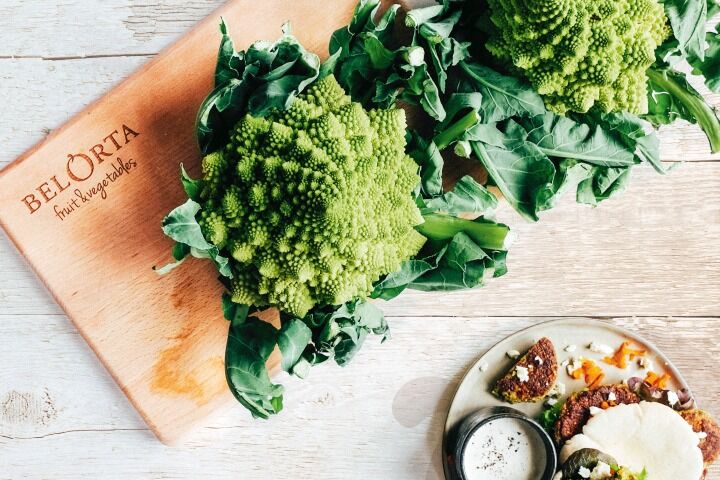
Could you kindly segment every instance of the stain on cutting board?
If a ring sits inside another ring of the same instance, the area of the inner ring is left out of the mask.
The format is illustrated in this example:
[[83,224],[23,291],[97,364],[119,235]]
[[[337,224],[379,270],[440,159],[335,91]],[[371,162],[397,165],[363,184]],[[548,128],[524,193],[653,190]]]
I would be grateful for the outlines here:
[[153,392],[162,394],[186,397],[200,406],[205,405],[220,392],[226,389],[224,370],[224,359],[220,356],[212,356],[192,370],[188,370],[186,356],[193,343],[193,335],[194,329],[186,327],[173,337],[173,345],[163,350],[159,353],[153,369],[153,380],[151,386]]

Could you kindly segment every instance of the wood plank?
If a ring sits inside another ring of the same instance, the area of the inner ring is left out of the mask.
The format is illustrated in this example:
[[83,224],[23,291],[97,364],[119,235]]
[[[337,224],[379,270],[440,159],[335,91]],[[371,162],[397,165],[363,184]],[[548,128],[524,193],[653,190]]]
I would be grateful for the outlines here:
[[[15,347],[0,350],[0,405],[10,392],[25,393],[42,404],[47,391],[56,414],[45,424],[30,419],[10,424],[0,408],[0,447],[4,453],[0,479],[35,478],[203,478],[235,478],[241,471],[244,478],[300,478],[337,479],[390,478],[398,480],[440,480],[437,462],[442,426],[450,398],[465,369],[490,346],[512,332],[550,318],[418,317],[389,318],[393,338],[381,346],[371,339],[349,367],[320,366],[304,381],[289,381],[286,410],[271,422],[253,422],[239,405],[214,418],[182,447],[168,448],[158,444],[116,390],[106,373],[91,361],[92,355],[65,317],[49,317],[25,326],[26,318],[14,317],[0,322],[0,336]],[[718,318],[653,318],[615,318],[610,321],[641,333],[661,348],[684,373],[703,406],[717,416],[720,410],[720,383],[708,381],[715,373],[709,359],[720,355]],[[717,466],[708,479],[720,478]]]
[[2,74],[0,84],[0,98],[4,98],[3,105],[5,114],[0,117],[0,142],[3,146],[0,156],[1,169],[65,122],[149,60],[152,57],[114,57],[55,61],[36,59],[0,59],[0,70]]
[[178,162],[197,170],[199,157],[193,132],[195,113],[212,84],[219,35],[218,16],[226,17],[238,46],[243,47],[258,38],[276,38],[284,21],[291,20],[307,48],[326,55],[329,35],[348,20],[356,1],[345,0],[334,9],[318,12],[314,1],[294,2],[291,10],[279,2],[256,3],[249,0],[235,0],[145,67],[0,173],[0,224],[24,254],[155,433],[165,442],[172,442],[231,399],[223,374],[223,356],[228,327],[217,304],[221,288],[211,265],[196,263],[160,280],[150,267],[167,262],[170,243],[158,229],[162,217],[184,197],[177,180]]
[[223,4],[225,0],[35,0],[31,2],[0,2],[0,57],[13,56],[55,58],[78,56],[119,55],[156,53],[188,31],[197,23]]

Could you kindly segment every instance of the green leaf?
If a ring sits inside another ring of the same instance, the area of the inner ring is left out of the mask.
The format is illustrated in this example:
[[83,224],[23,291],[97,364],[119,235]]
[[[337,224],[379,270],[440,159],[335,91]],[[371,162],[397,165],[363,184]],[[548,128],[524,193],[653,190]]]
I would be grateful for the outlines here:
[[188,200],[182,205],[176,208],[167,215],[162,223],[164,233],[169,237],[176,241],[201,250],[207,250],[213,247],[205,240],[200,226],[195,217],[201,208],[200,204],[192,200]]
[[395,52],[385,47],[381,41],[374,34],[366,34],[360,37],[364,39],[364,46],[371,66],[375,69],[381,70],[389,68],[393,63],[395,59]]
[[651,81],[648,81],[648,112],[642,116],[644,119],[657,126],[670,124],[674,122],[678,119],[687,119],[695,124],[695,119],[690,111],[672,95],[663,88]]
[[172,252],[173,258],[178,262],[185,259],[189,255],[191,250],[189,246],[183,243],[176,243],[173,247]]
[[251,411],[253,416],[260,418],[267,418],[271,415],[276,414],[282,409],[282,400],[283,386],[272,384],[266,367],[266,363],[277,343],[278,333],[273,326],[255,317],[250,317],[242,321],[235,319],[230,324],[225,360],[227,382],[231,391],[238,401]]
[[230,295],[227,292],[222,294],[222,306],[224,318],[231,322],[240,323],[244,322],[248,316],[249,310],[249,305],[240,304],[233,302]]
[[201,228],[195,217],[202,207],[196,202],[190,199],[185,203],[172,211],[164,219],[162,223],[163,233],[177,242],[190,247],[190,253],[197,258],[208,258],[212,259],[221,274],[226,277],[232,278],[232,272],[227,258],[221,255],[219,249],[205,240]]
[[549,433],[554,436],[555,430],[555,425],[560,416],[561,410],[562,412],[563,402],[558,402],[553,405],[544,407],[542,414],[540,415],[539,422],[544,429]]
[[505,76],[483,65],[464,61],[459,64],[465,74],[464,79],[465,83],[461,90],[467,92],[478,92],[482,94],[483,103],[479,111],[483,123],[492,123],[516,116],[526,116],[544,114],[546,110],[542,99],[527,82],[516,77]]
[[357,353],[363,344],[368,334],[371,332],[377,335],[381,335],[387,333],[387,325],[382,311],[371,303],[366,301],[360,301],[354,304],[347,304],[341,307],[335,314],[333,321],[344,319],[349,320],[349,325],[346,325],[339,337],[334,349],[334,358],[337,364],[341,366],[347,365]]
[[[298,376],[306,375],[309,367],[324,362],[330,358],[334,358],[337,364],[343,366],[349,362],[358,351],[369,334],[382,335],[387,335],[388,327],[383,314],[377,307],[363,299],[356,299],[339,306],[317,307],[300,320],[312,331],[312,342],[305,350],[294,371]],[[283,315],[281,319],[285,322],[294,318]]]
[[300,359],[306,347],[310,343],[312,336],[312,332],[308,326],[300,319],[293,319],[283,324],[278,337],[278,346],[282,355],[282,360],[281,365],[284,371],[292,373],[295,366]]
[[693,67],[693,73],[704,76],[705,81],[705,85],[711,90],[715,92],[720,92],[720,33],[717,32],[717,25],[716,32],[707,32],[706,39],[708,46],[705,52],[705,56],[703,60],[695,59],[690,59],[690,62]]
[[232,79],[240,77],[244,67],[243,62],[244,52],[236,52],[232,39],[227,32],[227,26],[222,18],[221,20],[220,29],[222,36],[221,44],[219,49],[215,75],[215,86],[223,85]]
[[555,167],[545,154],[535,145],[509,133],[507,145],[502,147],[476,142],[471,142],[472,150],[488,172],[489,176],[502,193],[510,205],[524,217],[530,220],[537,221],[539,211],[548,208],[548,201],[553,195],[553,181],[555,173]]
[[485,261],[490,258],[465,232],[460,232],[451,239],[449,243],[440,250],[436,257],[436,267],[411,284],[409,288],[425,291],[450,291],[470,289],[483,284],[487,276],[492,276],[493,270],[486,268]]
[[202,180],[194,180],[190,177],[185,169],[183,164],[181,164],[181,181],[185,191],[189,198],[193,200],[198,201],[203,184]]
[[[432,44],[437,44],[448,38],[460,18],[462,12],[458,10],[448,15],[444,18],[432,19],[428,18],[418,24],[410,25],[418,29],[419,33]],[[417,20],[418,14],[413,19],[411,11],[407,18],[409,21],[413,20]]]
[[625,166],[637,163],[633,150],[598,126],[592,128],[588,125],[576,122],[566,117],[549,113],[520,120],[520,124],[527,130],[527,140],[538,146],[547,157],[570,158],[601,166]]
[[[390,6],[376,24],[375,19],[380,7],[380,0],[361,0],[356,7],[349,25],[335,31],[331,37],[329,46],[330,58],[323,67],[323,73],[333,73],[339,82],[354,100],[363,103],[366,107],[371,106],[377,90],[381,87],[380,77],[388,80],[400,51],[389,48],[389,43],[399,5]],[[392,101],[399,94],[400,82],[394,86],[387,86],[379,101]]]
[[680,49],[686,57],[696,58],[702,61],[704,57],[705,43],[705,27],[707,11],[707,4],[706,0],[664,0],[663,4],[667,16],[670,22],[674,36],[678,41]]
[[444,160],[440,151],[436,144],[432,141],[427,140],[417,132],[409,131],[408,136],[409,140],[407,148],[408,153],[416,162],[420,167],[421,184],[422,190],[426,196],[431,197],[441,195],[443,191],[442,184],[442,176]]
[[289,107],[297,94],[301,92],[320,75],[320,62],[318,57],[304,49],[292,35],[285,34],[275,43],[261,41],[253,44],[244,52],[236,52],[223,21],[221,28],[223,38],[218,56],[215,79],[216,83],[215,89],[208,95],[201,106],[196,119],[196,132],[201,151],[206,154],[225,146],[230,128],[246,114],[262,116],[274,109],[285,109]]
[[404,262],[399,270],[388,275],[382,280],[376,284],[371,297],[386,300],[394,298],[407,288],[408,285],[412,283],[428,271],[434,268],[431,264],[423,260],[411,259]]
[[630,175],[630,169],[619,167],[593,167],[587,179],[583,180],[578,186],[577,193],[577,202],[595,206],[600,202],[618,194],[624,191],[629,183]]
[[588,117],[588,120],[594,120],[610,134],[615,136],[629,148],[633,151],[634,155],[638,162],[648,163],[653,166],[658,173],[664,174],[666,171],[660,159],[660,142],[656,132],[649,123],[638,117],[627,112],[613,112],[596,114],[594,119]]
[[451,214],[471,213],[480,214],[485,214],[495,210],[498,203],[496,197],[470,176],[466,175],[459,180],[452,190],[436,197],[423,199],[425,209],[432,212],[445,212]]

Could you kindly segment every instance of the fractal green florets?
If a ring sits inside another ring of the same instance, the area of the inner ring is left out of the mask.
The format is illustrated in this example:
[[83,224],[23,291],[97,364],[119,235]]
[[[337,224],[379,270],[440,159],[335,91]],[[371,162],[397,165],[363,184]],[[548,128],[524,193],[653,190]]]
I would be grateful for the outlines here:
[[257,306],[271,305],[301,317],[316,305],[336,305],[371,294],[374,284],[381,276],[397,270],[402,262],[418,252],[426,239],[412,228],[423,221],[412,194],[419,181],[417,164],[404,152],[405,115],[402,109],[365,111],[360,104],[351,102],[332,75],[317,82],[288,109],[263,118],[247,116],[235,126],[226,149],[208,155],[202,162],[204,186],[200,223],[206,238],[234,259],[231,292],[233,302]]
[[662,4],[652,0],[487,0],[491,10],[492,34],[486,46],[490,52],[511,67],[522,71],[539,93],[544,96],[548,108],[560,113],[569,111],[586,112],[595,105],[605,111],[647,112],[646,70],[654,61],[654,51],[670,34]]

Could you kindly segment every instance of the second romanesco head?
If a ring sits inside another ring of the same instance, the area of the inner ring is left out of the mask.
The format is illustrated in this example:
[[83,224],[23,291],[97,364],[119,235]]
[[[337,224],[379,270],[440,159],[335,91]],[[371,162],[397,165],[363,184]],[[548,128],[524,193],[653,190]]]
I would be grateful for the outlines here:
[[647,112],[646,70],[654,63],[655,49],[669,36],[670,31],[662,4],[655,0],[488,0],[493,28],[486,46],[491,53],[510,67],[523,73],[545,100],[548,108],[560,113],[571,111],[584,113],[595,105],[605,111]]
[[246,117],[237,124],[225,149],[208,155],[202,162],[204,184],[200,222],[207,239],[233,258],[233,278],[230,292],[234,302],[257,306],[271,305],[301,317],[316,305],[335,305],[369,295],[375,282],[382,276],[398,269],[402,262],[418,252],[426,239],[413,228],[423,221],[412,195],[419,181],[417,164],[404,152],[405,115],[401,109],[365,111],[360,104],[351,102],[332,75],[317,82],[288,109],[264,118]]

